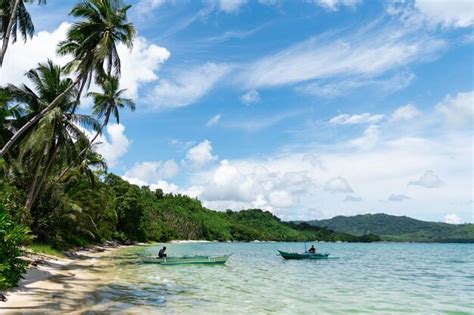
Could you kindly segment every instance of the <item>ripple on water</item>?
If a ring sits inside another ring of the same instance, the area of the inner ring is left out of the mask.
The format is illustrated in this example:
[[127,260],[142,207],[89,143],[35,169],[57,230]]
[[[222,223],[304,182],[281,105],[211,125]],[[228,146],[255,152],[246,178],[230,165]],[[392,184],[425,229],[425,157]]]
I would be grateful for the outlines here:
[[[136,309],[158,310],[168,313],[218,313],[237,314],[248,313],[311,314],[319,311],[323,313],[415,313],[472,312],[474,298],[472,289],[474,264],[474,246],[467,244],[338,244],[326,243],[317,245],[319,249],[340,259],[311,261],[286,261],[276,255],[276,249],[297,250],[303,248],[303,244],[293,243],[201,243],[197,244],[167,244],[168,251],[174,255],[207,254],[214,255],[234,252],[225,266],[164,266],[138,263],[137,254],[155,254],[159,246],[142,247],[138,249],[120,249],[111,261],[117,281],[113,284],[101,287],[89,299],[94,302],[108,304],[108,311],[123,310],[132,306]],[[445,256],[466,258],[464,259],[438,259]]]

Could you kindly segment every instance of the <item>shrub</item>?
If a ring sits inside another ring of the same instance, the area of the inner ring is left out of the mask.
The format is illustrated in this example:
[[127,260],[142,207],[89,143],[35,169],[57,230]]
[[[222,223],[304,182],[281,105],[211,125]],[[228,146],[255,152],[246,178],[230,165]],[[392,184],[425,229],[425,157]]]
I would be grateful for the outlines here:
[[2,209],[0,209],[0,290],[5,290],[13,287],[17,285],[23,274],[26,270],[27,262],[21,259],[22,252],[19,246],[28,240],[28,230],[24,227],[14,224],[9,215]]

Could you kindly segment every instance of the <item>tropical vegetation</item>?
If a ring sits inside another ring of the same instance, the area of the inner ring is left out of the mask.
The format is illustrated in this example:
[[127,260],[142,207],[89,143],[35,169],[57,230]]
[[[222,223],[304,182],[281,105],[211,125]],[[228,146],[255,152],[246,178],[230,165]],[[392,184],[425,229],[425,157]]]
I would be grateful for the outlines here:
[[[55,253],[54,249],[63,249],[114,239],[126,242],[166,241],[174,239],[198,239],[228,241],[272,240],[285,241],[308,240],[347,241],[379,241],[376,236],[352,236],[346,233],[337,233],[325,228],[286,223],[268,212],[257,210],[216,212],[203,207],[200,201],[183,195],[164,194],[162,190],[136,186],[107,171],[105,160],[95,149],[95,142],[110,121],[120,122],[120,110],[135,109],[134,101],[125,97],[125,90],[120,88],[121,61],[116,45],[121,44],[131,47],[135,33],[134,26],[126,20],[129,7],[119,0],[85,0],[75,5],[70,14],[76,20],[67,32],[66,39],[59,44],[58,54],[71,56],[71,61],[65,65],[59,65],[50,60],[45,60],[25,74],[27,83],[19,85],[10,84],[0,87],[0,226],[0,290],[15,286],[24,270],[25,264],[21,258],[22,252],[19,246],[31,239],[36,249]],[[25,6],[26,0],[0,0],[2,48],[3,59],[11,35],[15,41],[18,31],[25,40],[33,34],[34,26]],[[84,98],[93,99],[92,113],[79,109]],[[88,91],[93,81],[102,91]]]
[[377,214],[370,214],[351,216],[337,216],[331,219],[307,221],[307,223],[315,226],[328,228],[343,233],[348,233],[354,235],[362,235],[372,233],[379,235],[385,241],[431,242],[465,242],[474,243],[474,224],[450,224],[438,222],[429,222],[418,220],[404,216],[396,216],[381,213]]

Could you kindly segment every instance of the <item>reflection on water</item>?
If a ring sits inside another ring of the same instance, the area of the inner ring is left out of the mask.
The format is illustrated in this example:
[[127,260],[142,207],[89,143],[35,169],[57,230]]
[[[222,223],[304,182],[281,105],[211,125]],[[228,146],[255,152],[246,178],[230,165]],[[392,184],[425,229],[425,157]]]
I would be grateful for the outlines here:
[[330,253],[340,259],[287,261],[278,256],[276,249],[297,250],[304,248],[303,244],[293,243],[190,243],[186,244],[167,244],[169,254],[173,256],[201,254],[214,255],[233,253],[226,265],[209,266],[203,265],[165,266],[140,263],[139,255],[156,255],[161,245],[120,249],[109,257],[110,267],[106,272],[114,274],[113,284],[102,286],[87,297],[87,304],[105,306],[101,309],[109,312],[120,311],[145,311],[168,314],[185,313],[230,313],[261,313],[302,314],[319,312],[326,313],[443,313],[471,314],[474,308],[474,244],[408,244],[402,243],[384,244],[341,244],[325,243],[317,244],[318,250]]

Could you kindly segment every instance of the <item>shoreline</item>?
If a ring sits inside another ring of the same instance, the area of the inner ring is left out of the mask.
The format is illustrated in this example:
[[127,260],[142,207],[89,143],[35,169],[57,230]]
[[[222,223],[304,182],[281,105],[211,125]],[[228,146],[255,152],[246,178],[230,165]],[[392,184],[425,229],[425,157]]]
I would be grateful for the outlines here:
[[87,307],[87,305],[81,305],[89,293],[93,293],[98,286],[110,283],[115,279],[112,273],[104,272],[109,266],[104,258],[118,249],[130,246],[126,245],[111,244],[102,246],[96,246],[65,254],[64,258],[43,254],[27,253],[24,258],[31,262],[18,287],[4,293],[8,301],[0,303],[0,313],[4,314],[41,313],[58,313],[66,312],[79,313],[86,310],[77,307]]

